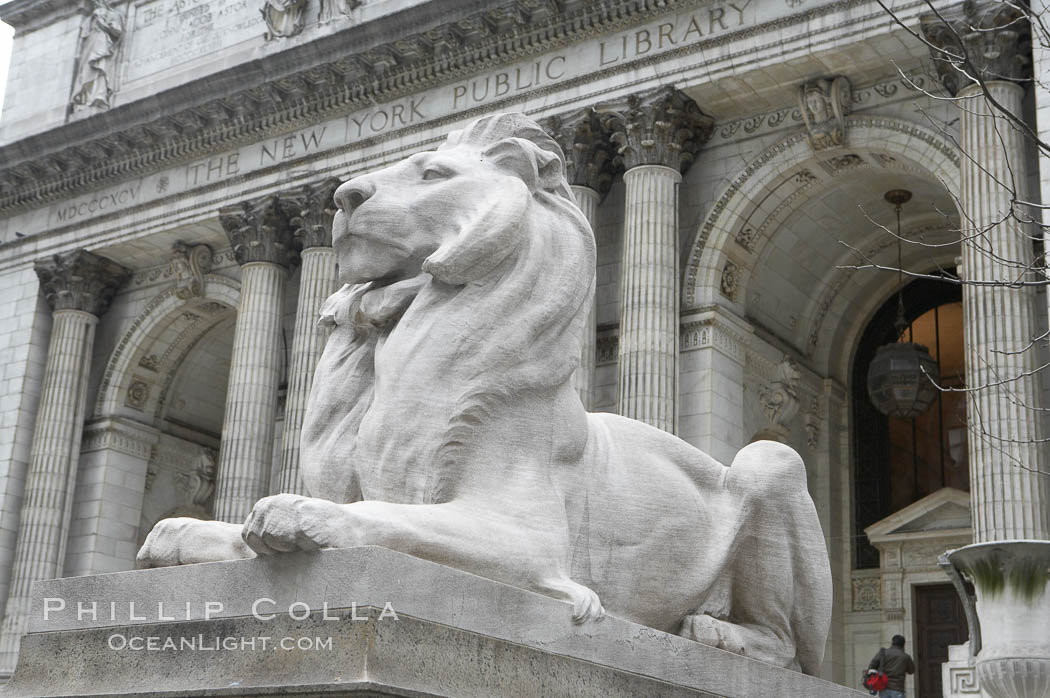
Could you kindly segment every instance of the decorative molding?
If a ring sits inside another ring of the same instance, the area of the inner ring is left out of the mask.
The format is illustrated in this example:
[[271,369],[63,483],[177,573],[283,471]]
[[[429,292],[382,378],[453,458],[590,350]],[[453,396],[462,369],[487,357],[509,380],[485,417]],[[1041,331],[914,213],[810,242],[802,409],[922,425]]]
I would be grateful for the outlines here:
[[[912,97],[924,91],[937,95],[944,91],[940,79],[932,67],[925,65],[910,71],[903,76],[895,71],[892,76],[851,90],[851,111],[871,109]],[[796,105],[716,124],[711,141],[731,141],[767,135],[776,131],[806,125],[801,106]]]
[[230,241],[236,261],[241,265],[253,262],[265,262],[289,268],[299,260],[295,244],[292,220],[300,216],[304,208],[305,196],[302,190],[275,195],[269,195],[220,209],[219,219]]
[[176,279],[175,297],[185,300],[200,297],[204,294],[204,277],[211,271],[213,260],[213,255],[210,247],[206,244],[192,245],[181,242],[174,242],[172,257],[170,264]]
[[690,314],[691,319],[682,322],[679,331],[680,336],[679,351],[683,352],[706,348],[713,348],[742,364],[746,362],[747,350],[750,340],[746,329],[730,319],[724,311],[712,309],[701,312],[699,316]]
[[543,119],[540,123],[562,149],[565,159],[567,179],[570,185],[588,187],[603,196],[608,192],[614,175],[622,163],[614,162],[614,148],[595,108],[586,108],[567,115],[557,115]]
[[299,214],[291,219],[290,224],[296,229],[294,234],[304,250],[313,247],[332,247],[332,225],[337,208],[333,198],[335,192],[341,184],[340,179],[330,178],[318,183],[306,186],[298,196],[289,197],[294,200],[299,199],[303,201]]
[[923,15],[920,21],[920,30],[930,45],[930,53],[942,82],[947,90],[953,95],[969,85],[976,84],[972,75],[977,74],[984,80],[1003,80],[1021,82],[1031,79],[1031,35],[1029,21],[1023,10],[1014,4],[995,1],[983,2],[967,1],[939,12]]
[[808,81],[799,86],[798,92],[799,110],[804,119],[812,148],[817,151],[844,145],[847,137],[847,117],[852,107],[852,95],[850,81],[845,76],[839,76],[832,79],[825,78]]
[[723,296],[730,300],[735,300],[741,278],[742,272],[739,266],[731,260],[727,259],[724,265],[720,282],[720,290]]
[[662,86],[653,90],[628,96],[625,101],[606,103],[596,107],[603,126],[609,133],[626,170],[643,165],[662,165],[683,173],[688,169],[701,145],[708,140],[713,130],[713,119],[703,113],[692,99],[671,86]]
[[151,390],[151,384],[148,380],[138,376],[134,376],[128,389],[125,404],[128,406],[138,410],[143,411],[149,398]]
[[151,456],[152,450],[159,436],[159,432],[150,427],[109,419],[104,419],[89,424],[84,427],[81,449],[82,453],[104,450],[114,450],[147,461]]
[[868,612],[881,610],[882,584],[881,576],[853,576],[852,581],[852,610],[856,612]]
[[948,671],[949,677],[950,695],[962,694],[963,695],[978,695],[982,694],[978,679],[977,672],[975,667],[962,667],[950,666]]
[[36,262],[34,267],[47,303],[54,311],[70,309],[87,312],[99,317],[104,314],[119,287],[130,277],[130,272],[115,262],[82,249],[57,254]]

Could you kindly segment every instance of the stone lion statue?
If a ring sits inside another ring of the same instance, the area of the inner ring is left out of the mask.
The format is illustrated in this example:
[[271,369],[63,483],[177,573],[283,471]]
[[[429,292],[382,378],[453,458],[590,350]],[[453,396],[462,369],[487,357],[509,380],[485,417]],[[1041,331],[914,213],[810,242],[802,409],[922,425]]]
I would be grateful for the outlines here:
[[158,523],[138,554],[142,566],[157,566],[363,545],[383,546],[568,601],[577,622],[598,620],[606,609],[620,617],[778,665],[814,674],[821,664],[830,618],[832,592],[828,556],[802,462],[793,449],[775,442],[756,442],[740,450],[729,468],[671,434],[615,414],[586,413],[571,384],[594,286],[595,246],[592,232],[566,183],[561,149],[537,124],[519,113],[484,117],[451,134],[441,147],[347,182],[337,190],[333,241],[344,287],[325,303],[321,319],[334,327],[318,366],[302,434],[302,476],[312,498],[281,493],[258,501],[244,525],[172,518]]

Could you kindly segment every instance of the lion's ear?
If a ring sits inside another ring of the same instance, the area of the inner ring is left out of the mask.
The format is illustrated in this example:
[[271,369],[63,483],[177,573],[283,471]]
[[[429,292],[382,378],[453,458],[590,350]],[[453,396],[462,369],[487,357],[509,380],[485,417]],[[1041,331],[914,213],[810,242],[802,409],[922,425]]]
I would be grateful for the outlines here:
[[530,191],[543,190],[549,191],[558,187],[563,177],[563,163],[558,155],[548,150],[541,148],[531,141],[516,137],[509,137],[501,140],[486,148],[482,153],[484,157],[498,166],[515,174],[527,185]]

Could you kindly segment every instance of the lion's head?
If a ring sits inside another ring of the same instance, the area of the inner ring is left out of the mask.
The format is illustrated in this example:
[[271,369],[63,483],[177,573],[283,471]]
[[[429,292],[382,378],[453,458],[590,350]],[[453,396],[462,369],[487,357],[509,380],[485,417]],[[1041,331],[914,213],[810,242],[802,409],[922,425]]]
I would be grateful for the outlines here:
[[548,208],[558,209],[559,217],[573,219],[571,228],[585,227],[564,176],[563,156],[558,145],[536,123],[521,114],[502,114],[478,119],[461,130],[453,132],[437,151],[419,153],[387,168],[352,179],[334,193],[338,209],[333,226],[333,245],[337,253],[342,283],[384,282],[413,277],[423,270],[448,283],[461,284],[487,274],[515,249],[517,233],[532,199]]

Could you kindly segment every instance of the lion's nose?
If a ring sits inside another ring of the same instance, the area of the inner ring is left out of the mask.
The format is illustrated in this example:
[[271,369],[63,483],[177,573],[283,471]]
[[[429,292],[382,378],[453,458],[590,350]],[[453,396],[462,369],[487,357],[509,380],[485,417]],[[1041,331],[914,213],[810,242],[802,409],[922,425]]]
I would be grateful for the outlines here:
[[362,176],[353,179],[341,185],[334,194],[334,199],[339,209],[347,213],[358,207],[375,193],[375,185],[366,177]]

